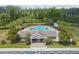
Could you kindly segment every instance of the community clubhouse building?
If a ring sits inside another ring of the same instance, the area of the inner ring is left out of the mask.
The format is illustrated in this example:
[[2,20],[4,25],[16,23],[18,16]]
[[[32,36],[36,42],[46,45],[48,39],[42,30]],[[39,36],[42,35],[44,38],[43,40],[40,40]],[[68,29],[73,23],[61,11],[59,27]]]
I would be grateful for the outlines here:
[[[53,41],[59,41],[58,35],[59,31],[53,27],[51,26],[45,26],[39,25],[37,26],[33,26],[25,28],[19,31],[18,33],[21,37],[25,37],[25,35],[30,34],[30,37],[31,43],[38,43],[41,42],[39,43],[43,42],[44,39],[48,37],[51,37]],[[22,40],[23,40],[23,39],[22,38]]]

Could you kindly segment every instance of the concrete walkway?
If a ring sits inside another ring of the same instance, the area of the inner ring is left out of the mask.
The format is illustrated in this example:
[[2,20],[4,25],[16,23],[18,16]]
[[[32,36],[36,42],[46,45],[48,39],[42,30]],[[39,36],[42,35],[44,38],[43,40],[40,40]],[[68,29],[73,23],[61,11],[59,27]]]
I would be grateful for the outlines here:
[[46,48],[48,47],[44,44],[46,43],[32,43],[30,46],[30,48]]

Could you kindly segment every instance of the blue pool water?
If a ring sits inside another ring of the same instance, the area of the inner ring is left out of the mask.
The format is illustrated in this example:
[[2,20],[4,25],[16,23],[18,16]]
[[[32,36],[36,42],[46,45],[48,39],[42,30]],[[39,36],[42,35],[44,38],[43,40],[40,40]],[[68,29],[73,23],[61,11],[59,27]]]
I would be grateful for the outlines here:
[[49,29],[43,26],[39,25],[40,26],[36,26],[34,27],[29,29],[28,31],[33,32],[39,30],[45,31],[46,32],[51,31]]

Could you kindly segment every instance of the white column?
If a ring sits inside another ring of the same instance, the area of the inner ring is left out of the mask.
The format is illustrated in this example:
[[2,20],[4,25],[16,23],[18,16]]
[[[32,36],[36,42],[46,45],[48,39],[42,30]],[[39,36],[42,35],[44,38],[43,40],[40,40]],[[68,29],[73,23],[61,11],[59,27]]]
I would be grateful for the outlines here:
[[32,43],[32,38],[30,37],[31,45]]
[[59,31],[55,31],[57,32],[56,41],[59,41]]

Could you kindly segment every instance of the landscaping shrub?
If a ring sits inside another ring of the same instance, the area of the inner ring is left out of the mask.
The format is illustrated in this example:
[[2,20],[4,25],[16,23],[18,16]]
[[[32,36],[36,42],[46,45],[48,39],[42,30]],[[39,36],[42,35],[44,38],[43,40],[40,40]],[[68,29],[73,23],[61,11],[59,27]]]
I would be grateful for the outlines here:
[[45,39],[46,45],[52,44],[53,42],[52,43],[52,38],[48,37]]
[[59,44],[65,45],[69,45],[70,43],[70,41],[65,40],[67,41],[61,40],[60,39]]
[[7,29],[10,27],[2,26],[1,28],[0,26],[0,30]]
[[66,31],[61,30],[60,34],[59,32],[59,37],[60,39],[59,44],[65,45],[69,45],[70,43],[70,38]]
[[5,40],[1,40],[1,44],[6,44],[6,41]]
[[18,42],[22,39],[21,38],[18,34],[15,36],[15,41]]
[[26,36],[24,37],[26,45],[29,45],[30,43],[30,34],[26,34]]
[[10,42],[12,43],[16,43],[20,41],[21,39],[19,35],[17,34],[18,30],[14,25],[10,25],[10,27],[8,33],[8,40],[12,41]]
[[72,41],[72,44],[75,45],[77,44],[76,41]]
[[15,36],[12,40],[11,38],[11,43],[16,43],[20,42],[21,38],[19,35],[15,35]]

